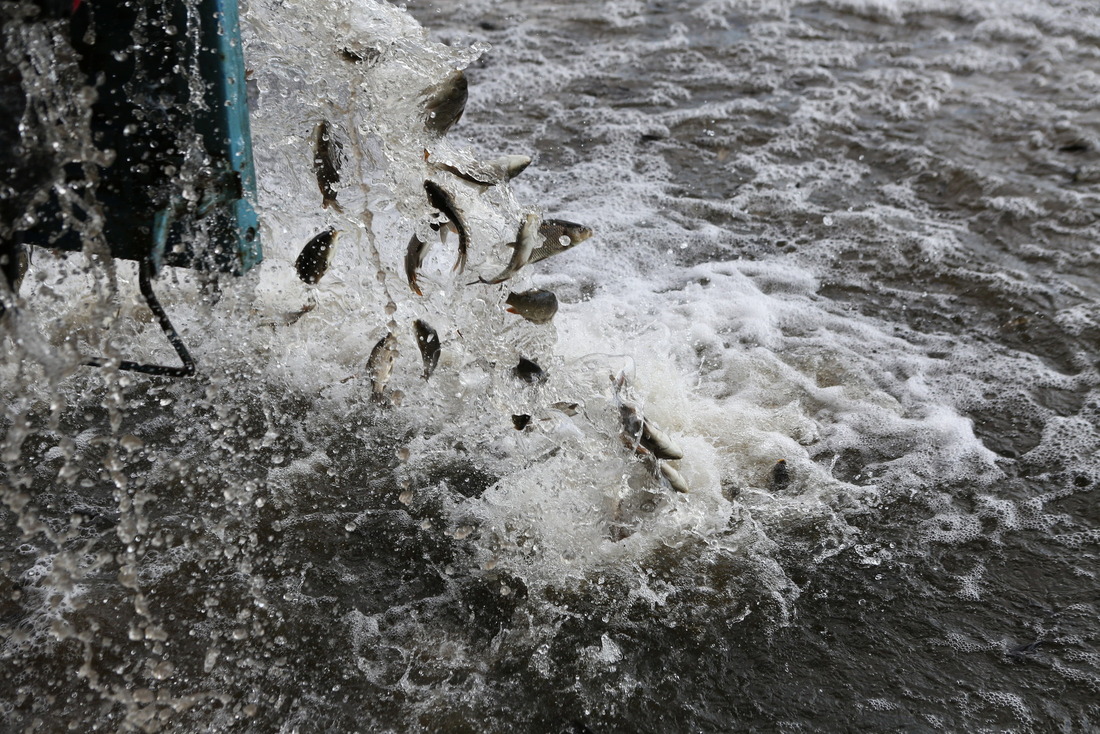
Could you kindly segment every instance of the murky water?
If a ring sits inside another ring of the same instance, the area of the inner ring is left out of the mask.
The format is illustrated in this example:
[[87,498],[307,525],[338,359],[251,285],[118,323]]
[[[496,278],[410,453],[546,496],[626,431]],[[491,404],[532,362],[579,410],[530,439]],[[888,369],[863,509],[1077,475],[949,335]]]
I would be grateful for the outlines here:
[[[1100,15],[1090,2],[843,2],[411,2],[406,10],[365,0],[302,5],[252,1],[243,9],[265,252],[262,269],[240,280],[169,270],[157,287],[201,365],[198,378],[177,381],[78,367],[79,354],[163,356],[168,349],[137,300],[133,265],[37,249],[15,315],[5,315],[1,391],[4,407],[0,703],[5,730],[286,731],[1088,731],[1100,727],[1096,491],[1100,475]],[[500,272],[524,212],[589,224],[594,237],[498,286],[467,283]],[[434,236],[422,183],[429,174],[455,194],[472,231],[468,270],[455,273],[456,237],[432,247],[421,270],[422,297],[411,292],[402,267],[410,235]],[[625,375],[627,395],[684,450],[675,465],[692,491],[675,494],[623,445],[613,379]],[[424,129],[421,92],[463,66],[470,84],[466,114],[443,140]],[[339,212],[325,208],[311,169],[310,132],[328,119],[346,152]],[[508,185],[478,188],[432,168],[432,161],[487,159],[517,152],[536,161]],[[343,232],[332,269],[316,287],[299,282],[292,265],[304,242],[328,225]],[[535,286],[555,291],[562,305],[551,326],[534,325],[502,310],[506,294]],[[399,337],[389,401],[372,401],[365,360],[389,328]],[[38,68],[69,64],[62,24],[19,26]],[[444,347],[437,372],[425,382],[411,324],[419,317],[437,329]],[[80,105],[69,108],[24,70],[31,96],[79,131]],[[528,385],[511,371],[521,356],[539,362],[547,380]],[[56,157],[93,157],[79,134]],[[769,480],[778,458],[791,467],[788,487]],[[515,430],[512,415],[531,415],[531,429]]]

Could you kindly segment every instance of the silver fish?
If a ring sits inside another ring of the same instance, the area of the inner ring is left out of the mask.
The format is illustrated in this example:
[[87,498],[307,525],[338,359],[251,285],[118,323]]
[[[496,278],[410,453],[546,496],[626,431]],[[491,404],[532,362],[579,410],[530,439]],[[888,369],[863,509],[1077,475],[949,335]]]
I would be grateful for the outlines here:
[[549,257],[566,251],[592,236],[593,232],[591,228],[565,220],[547,219],[540,226],[539,233],[542,238],[541,244],[533,251],[529,260],[529,264],[536,263]]
[[331,227],[311,239],[305,246],[295,262],[295,268],[300,279],[307,284],[316,284],[324,276],[334,256],[337,242],[340,233]]
[[505,302],[508,306],[507,311],[521,316],[525,319],[536,324],[545,324],[552,320],[558,309],[558,301],[554,293],[547,290],[533,289],[518,293],[510,292]]
[[533,160],[529,157],[522,155],[507,155],[491,160],[471,163],[451,164],[444,162],[437,162],[432,164],[437,168],[472,183],[487,187],[509,181],[527,168]]
[[343,160],[343,146],[337,139],[327,120],[322,120],[314,129],[311,138],[311,142],[313,154],[313,170],[323,198],[322,207],[327,209],[330,205],[338,212],[343,212],[342,208],[337,202],[337,193],[334,186],[340,182],[340,170]]
[[658,463],[658,469],[660,474],[667,482],[673,490],[682,493],[688,493],[690,489],[686,481],[680,473],[663,460]]
[[372,399],[378,403],[384,397],[385,387],[392,373],[394,365],[398,355],[396,335],[392,332],[388,332],[385,337],[379,340],[373,348],[366,365],[367,372],[371,380],[372,388]]
[[445,215],[457,231],[459,242],[459,255],[452,270],[464,271],[468,253],[469,237],[465,224],[451,194],[429,179],[424,181],[424,187],[430,204]]
[[443,81],[424,90],[423,94],[422,115],[425,126],[430,132],[443,135],[461,118],[468,96],[468,83],[463,71],[459,70],[452,73]]
[[[0,250],[0,288],[9,289],[12,300],[17,296],[26,273],[29,267],[29,249],[24,245],[13,242],[0,244],[4,249]],[[5,310],[4,299],[0,298],[0,316]]]
[[422,297],[423,293],[417,283],[417,277],[418,271],[424,260],[429,249],[429,244],[414,234],[408,244],[404,263],[407,279],[411,289],[418,295]]
[[536,213],[528,213],[518,232],[516,242],[511,243],[514,249],[509,263],[503,271],[493,279],[487,280],[479,278],[477,282],[489,284],[497,284],[514,276],[528,261],[538,242],[538,225],[540,218]]
[[647,455],[651,454],[658,459],[675,460],[683,458],[683,452],[672,440],[651,421],[644,417],[634,405],[625,402],[620,405],[620,413],[623,425],[623,441],[630,448],[641,455]]
[[316,303],[308,303],[297,311],[283,312],[279,318],[269,318],[261,321],[259,325],[273,328],[280,326],[290,326],[296,323],[306,314],[315,309]]
[[441,344],[437,332],[423,320],[417,319],[414,323],[414,330],[424,365],[423,379],[427,380],[435,370],[441,354]]

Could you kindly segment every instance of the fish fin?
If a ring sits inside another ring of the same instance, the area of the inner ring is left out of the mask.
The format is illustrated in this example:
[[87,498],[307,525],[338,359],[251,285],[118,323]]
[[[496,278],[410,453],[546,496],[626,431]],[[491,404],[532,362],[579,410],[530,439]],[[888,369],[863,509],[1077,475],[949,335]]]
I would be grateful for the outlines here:
[[513,307],[510,306],[505,309],[508,313],[516,314],[520,314],[520,312],[518,311]]
[[343,214],[344,212],[343,207],[339,204],[335,198],[331,198],[325,197],[322,203],[322,207],[326,209],[331,206],[337,213]]
[[460,251],[456,261],[453,267],[452,266],[452,271],[456,270],[460,273],[464,272],[466,264],[467,257],[466,253]]
[[415,294],[419,296],[423,296],[422,292],[418,285],[414,282],[409,282],[410,287]]

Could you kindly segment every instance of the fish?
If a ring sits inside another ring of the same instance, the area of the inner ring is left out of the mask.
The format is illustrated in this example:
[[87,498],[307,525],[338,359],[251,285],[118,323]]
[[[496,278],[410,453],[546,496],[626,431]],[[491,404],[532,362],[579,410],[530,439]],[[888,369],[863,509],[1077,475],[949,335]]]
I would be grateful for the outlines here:
[[441,354],[441,344],[437,332],[423,320],[417,319],[414,323],[414,330],[424,365],[423,379],[427,380],[435,370]]
[[369,67],[374,65],[382,55],[380,50],[370,47],[366,47],[358,50],[354,50],[348,47],[339,48],[339,55],[345,61],[352,64],[364,64]]
[[29,266],[29,247],[17,242],[4,243],[3,248],[0,252],[0,273],[5,279],[13,294],[18,294],[22,283]]
[[372,388],[372,400],[379,403],[384,396],[385,387],[392,373],[393,367],[398,355],[396,335],[391,331],[376,343],[371,352],[366,365],[367,372],[371,380]]
[[312,238],[304,247],[295,262],[295,268],[300,279],[307,284],[316,284],[325,274],[334,256],[337,242],[340,233],[331,227]]
[[452,270],[464,271],[468,254],[468,231],[451,194],[429,179],[424,181],[424,187],[430,204],[444,214],[455,228],[459,239],[459,255]]
[[564,401],[556,402],[550,405],[550,408],[561,412],[570,417],[575,416],[579,411],[580,406],[579,403]]
[[1007,650],[1006,654],[1018,660],[1022,660],[1025,656],[1034,654],[1038,647],[1046,642],[1042,638],[1028,644],[1017,646]]
[[528,383],[532,384],[546,379],[546,374],[538,364],[533,361],[521,356],[517,365],[513,370],[513,374],[518,378]]
[[526,169],[533,160],[528,156],[520,155],[507,155],[487,161],[476,161],[471,163],[453,164],[442,162],[432,162],[437,169],[444,171],[469,182],[486,187],[495,185],[509,181]]
[[528,414],[512,414],[512,420],[515,430],[522,431],[528,428],[531,422],[532,416]]
[[688,493],[690,489],[686,481],[680,473],[663,460],[658,463],[658,470],[660,474],[673,490],[682,493]]
[[279,318],[270,318],[262,320],[259,325],[274,328],[278,326],[290,326],[295,324],[306,314],[314,310],[317,305],[314,303],[307,303],[300,309],[296,311],[283,312]]
[[514,276],[528,261],[538,242],[538,235],[540,216],[534,213],[527,213],[518,233],[516,242],[511,243],[514,249],[511,259],[505,269],[493,279],[487,280],[479,277],[477,283],[492,284],[497,284]]
[[558,309],[558,301],[554,293],[547,290],[533,289],[517,293],[510,291],[505,302],[508,306],[507,311],[521,316],[528,321],[537,324],[549,323],[555,315]]
[[573,222],[556,219],[546,219],[540,226],[539,233],[542,237],[542,242],[532,253],[528,263],[532,264],[565,251],[591,237],[594,231],[590,228]]
[[419,296],[424,295],[417,283],[417,273],[425,258],[429,249],[429,245],[426,241],[422,240],[415,234],[413,234],[408,244],[404,263],[407,279],[411,289],[415,293]]
[[422,118],[427,130],[442,136],[461,118],[468,98],[468,83],[463,71],[457,70],[448,75],[443,81],[428,88],[423,91]]
[[340,169],[343,161],[342,144],[337,140],[333,131],[327,120],[321,120],[314,129],[311,138],[313,157],[313,170],[323,199],[322,207],[326,209],[330,206],[339,213],[344,211],[337,201],[337,193],[334,187],[340,180]]
[[620,414],[623,426],[623,440],[626,445],[640,455],[652,455],[656,458],[666,460],[677,460],[683,458],[684,454],[677,444],[673,441],[651,421],[645,418],[637,407],[630,403],[624,401],[620,406]]
[[769,481],[770,488],[776,491],[781,491],[785,489],[789,486],[791,479],[788,467],[785,459],[780,459],[775,464],[770,472]]
[[[10,291],[10,296],[13,300],[17,296],[26,273],[29,267],[29,251],[25,245],[14,242],[0,243],[0,284],[0,288],[7,287]],[[0,298],[0,316],[6,311],[3,298]]]

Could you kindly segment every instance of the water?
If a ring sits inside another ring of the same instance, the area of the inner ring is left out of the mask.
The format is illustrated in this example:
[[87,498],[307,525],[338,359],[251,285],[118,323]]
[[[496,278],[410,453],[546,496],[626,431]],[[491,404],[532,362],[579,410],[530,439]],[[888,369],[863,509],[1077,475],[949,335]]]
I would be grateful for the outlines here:
[[[295,6],[251,1],[244,13],[266,258],[258,275],[222,282],[220,300],[191,272],[171,272],[160,291],[203,368],[198,379],[174,381],[78,369],[70,333],[96,347],[106,307],[112,331],[100,349],[163,355],[158,335],[130,296],[134,273],[36,252],[14,343],[4,340],[5,405],[1,702],[9,730],[328,731],[1090,731],[1100,726],[1097,612],[1098,353],[1100,16],[1089,2],[734,2],[494,3],[410,2],[408,12],[367,2]],[[429,214],[422,191],[425,147],[439,160],[531,153],[536,162],[506,188],[454,187],[475,232],[468,272],[454,274],[455,238],[433,248],[422,270],[422,299],[403,282],[404,244]],[[563,304],[551,327],[532,326],[502,311],[506,288],[465,284],[502,268],[515,224],[528,209],[593,226],[597,235],[572,251],[527,268],[510,287],[554,289]],[[687,496],[668,491],[622,446],[612,380],[624,373],[642,409],[682,447]],[[416,122],[419,91],[464,66],[471,85],[466,114],[445,140],[431,139]],[[339,213],[321,209],[307,139],[321,117],[333,123],[349,154]],[[344,231],[333,269],[316,288],[299,283],[291,266],[304,241],[330,224]],[[373,405],[363,362],[388,327],[402,350],[390,385],[400,405]],[[445,345],[438,373],[424,383],[410,323],[431,322]],[[521,354],[546,368],[547,382],[530,387],[509,374]],[[780,457],[792,468],[790,488],[770,489],[767,475]],[[511,415],[532,414],[534,430],[516,432]],[[580,403],[574,417],[549,407],[558,400]],[[72,306],[85,293],[99,294],[99,307]],[[373,61],[353,65],[338,53],[345,48]],[[285,315],[317,304],[290,326]]]

